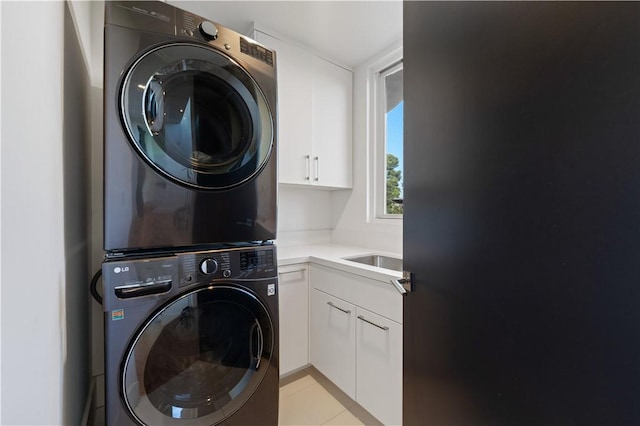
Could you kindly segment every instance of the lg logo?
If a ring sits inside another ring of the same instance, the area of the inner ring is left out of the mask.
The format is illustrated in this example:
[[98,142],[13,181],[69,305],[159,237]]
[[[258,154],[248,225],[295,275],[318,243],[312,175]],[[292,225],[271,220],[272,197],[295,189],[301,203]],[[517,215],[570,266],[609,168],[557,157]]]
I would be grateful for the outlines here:
[[114,269],[114,273],[128,272],[130,268],[127,266],[123,267],[115,267]]

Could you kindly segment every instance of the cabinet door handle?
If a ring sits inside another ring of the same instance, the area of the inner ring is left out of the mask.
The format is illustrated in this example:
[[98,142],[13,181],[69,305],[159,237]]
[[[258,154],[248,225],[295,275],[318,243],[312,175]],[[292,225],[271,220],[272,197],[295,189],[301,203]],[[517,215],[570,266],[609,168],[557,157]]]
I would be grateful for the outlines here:
[[328,304],[328,305],[338,310],[347,314],[350,314],[351,312],[350,310],[346,310],[342,308],[337,306],[330,301],[326,303]]
[[319,158],[317,155],[315,158],[314,156],[315,168],[315,174],[314,181],[318,181],[319,179]]
[[311,169],[310,160],[310,155],[306,155],[305,157],[306,163],[306,175],[305,180],[310,180],[310,174],[311,172],[310,167]]
[[380,329],[381,329],[388,332],[389,328],[388,326],[381,326],[369,320],[368,320],[361,315],[358,315],[357,318]]

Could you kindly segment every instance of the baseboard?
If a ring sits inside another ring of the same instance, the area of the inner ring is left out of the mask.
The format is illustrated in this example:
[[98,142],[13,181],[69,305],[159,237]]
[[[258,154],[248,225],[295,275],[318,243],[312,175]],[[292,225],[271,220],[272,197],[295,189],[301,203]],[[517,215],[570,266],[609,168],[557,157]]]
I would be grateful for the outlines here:
[[86,399],[82,419],[80,426],[93,426],[93,418],[92,420],[95,405],[94,400],[96,384],[96,378],[92,376]]
[[296,380],[308,374],[312,364],[306,364],[306,365],[295,369],[288,372],[284,374],[280,375],[279,380],[280,386],[283,386]]

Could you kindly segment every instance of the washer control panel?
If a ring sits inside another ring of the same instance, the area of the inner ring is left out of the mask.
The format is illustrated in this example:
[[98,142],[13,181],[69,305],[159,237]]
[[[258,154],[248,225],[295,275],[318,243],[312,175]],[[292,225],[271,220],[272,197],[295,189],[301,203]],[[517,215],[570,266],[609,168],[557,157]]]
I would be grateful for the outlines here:
[[277,276],[276,258],[276,250],[274,245],[225,249],[197,252],[181,253],[177,255],[180,268],[180,287],[211,280],[230,279],[255,279],[273,277]]
[[161,295],[177,294],[180,288],[192,285],[201,285],[216,282],[271,279],[275,283],[268,290],[268,295],[274,295],[276,290],[277,274],[277,262],[276,247],[272,245],[257,245],[249,247],[231,248],[193,252],[175,253],[143,258],[117,259],[106,261],[102,264],[103,282],[103,308],[106,312],[115,307],[122,307],[122,301],[129,300],[133,303],[145,297],[157,297]]

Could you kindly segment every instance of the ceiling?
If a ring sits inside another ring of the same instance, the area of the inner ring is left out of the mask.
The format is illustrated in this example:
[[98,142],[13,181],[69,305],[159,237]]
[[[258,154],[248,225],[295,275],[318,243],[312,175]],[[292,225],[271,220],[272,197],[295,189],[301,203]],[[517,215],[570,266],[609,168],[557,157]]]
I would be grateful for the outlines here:
[[402,0],[382,1],[239,1],[215,1],[169,0],[168,3],[202,16],[244,34],[248,33],[254,22],[260,27],[274,32],[309,47],[318,54],[343,65],[354,67],[401,40],[402,36]]

